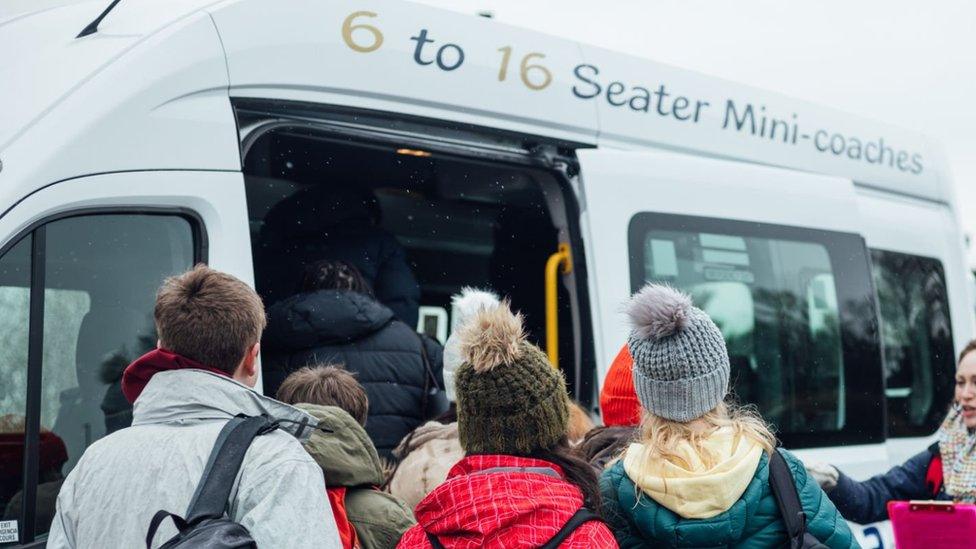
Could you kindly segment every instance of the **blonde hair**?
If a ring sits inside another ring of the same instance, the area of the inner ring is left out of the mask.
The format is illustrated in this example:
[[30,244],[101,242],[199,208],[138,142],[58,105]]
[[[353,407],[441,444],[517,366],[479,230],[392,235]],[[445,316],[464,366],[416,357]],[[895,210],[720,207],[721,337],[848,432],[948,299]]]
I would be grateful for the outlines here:
[[681,443],[689,443],[708,469],[718,464],[720,456],[715,455],[703,443],[718,430],[724,428],[731,428],[734,432],[734,446],[744,437],[761,446],[767,454],[775,450],[776,439],[771,429],[754,408],[723,403],[696,420],[689,422],[677,422],[646,412],[640,427],[640,438],[643,448],[642,464],[650,463],[656,460],[663,460],[683,466],[689,466],[677,450]]

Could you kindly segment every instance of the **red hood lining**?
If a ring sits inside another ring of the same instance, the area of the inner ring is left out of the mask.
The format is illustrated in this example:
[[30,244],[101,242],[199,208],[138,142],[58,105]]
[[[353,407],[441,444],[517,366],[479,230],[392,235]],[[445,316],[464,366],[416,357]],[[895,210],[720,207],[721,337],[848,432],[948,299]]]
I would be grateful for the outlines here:
[[134,404],[136,400],[150,380],[158,372],[188,369],[197,369],[210,372],[230,378],[229,374],[219,369],[202,364],[191,359],[163,349],[155,349],[138,358],[125,369],[122,379],[122,392],[129,403]]

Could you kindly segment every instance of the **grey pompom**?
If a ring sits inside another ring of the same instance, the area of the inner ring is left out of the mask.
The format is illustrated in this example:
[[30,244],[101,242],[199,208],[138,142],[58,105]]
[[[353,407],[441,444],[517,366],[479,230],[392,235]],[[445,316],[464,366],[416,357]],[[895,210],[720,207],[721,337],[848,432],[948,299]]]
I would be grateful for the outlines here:
[[667,285],[655,284],[648,284],[635,294],[627,304],[625,310],[630,319],[631,324],[638,337],[642,339],[658,340],[670,336],[676,332],[682,330],[687,324],[693,304],[690,296]]

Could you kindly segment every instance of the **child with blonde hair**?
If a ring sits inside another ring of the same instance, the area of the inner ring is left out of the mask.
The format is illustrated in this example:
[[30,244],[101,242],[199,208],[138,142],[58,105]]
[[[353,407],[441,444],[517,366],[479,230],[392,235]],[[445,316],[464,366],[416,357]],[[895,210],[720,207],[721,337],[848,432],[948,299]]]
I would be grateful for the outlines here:
[[808,478],[801,462],[787,451],[775,449],[775,436],[757,413],[725,403],[729,391],[730,361],[721,331],[705,313],[693,305],[690,297],[667,286],[648,284],[632,298],[626,309],[633,326],[627,345],[633,358],[633,382],[644,414],[638,441],[630,445],[619,460],[604,472],[600,480],[605,515],[621,547],[779,547],[791,541],[770,486],[770,462],[778,451],[791,472],[806,521],[806,531],[828,548],[858,547],[845,521],[812,478]]

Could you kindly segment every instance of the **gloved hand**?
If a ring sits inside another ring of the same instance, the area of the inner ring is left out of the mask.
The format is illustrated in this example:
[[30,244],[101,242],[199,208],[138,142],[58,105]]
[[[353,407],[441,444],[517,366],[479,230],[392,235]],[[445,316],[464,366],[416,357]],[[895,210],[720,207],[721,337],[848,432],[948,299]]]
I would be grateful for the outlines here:
[[839,476],[839,472],[834,466],[824,463],[813,463],[805,466],[808,473],[820,486],[824,491],[829,492],[837,486]]

